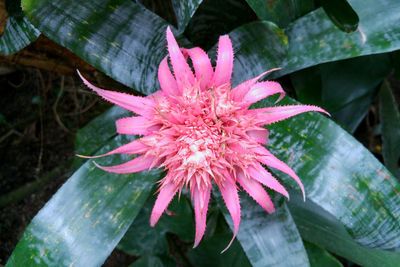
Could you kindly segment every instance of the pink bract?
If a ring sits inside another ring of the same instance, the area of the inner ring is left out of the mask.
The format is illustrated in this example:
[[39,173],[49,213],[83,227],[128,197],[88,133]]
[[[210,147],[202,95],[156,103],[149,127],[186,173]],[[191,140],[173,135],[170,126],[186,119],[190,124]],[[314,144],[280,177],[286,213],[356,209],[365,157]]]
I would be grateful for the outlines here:
[[[218,187],[233,221],[235,238],[239,228],[241,211],[238,193],[238,185],[244,190],[268,213],[274,212],[274,206],[264,187],[269,188],[287,197],[288,193],[284,187],[264,166],[270,167],[286,173],[296,181],[305,197],[303,184],[292,169],[273,155],[265,148],[268,138],[268,131],[265,126],[308,111],[326,112],[319,107],[304,105],[279,106],[256,109],[249,109],[250,105],[264,98],[277,94],[283,97],[285,93],[279,83],[271,81],[259,81],[267,72],[244,82],[232,89],[231,84],[234,56],[231,39],[227,35],[219,37],[216,65],[214,69],[208,56],[201,48],[184,49],[179,47],[169,27],[166,31],[169,55],[159,63],[158,78],[161,89],[150,96],[142,97],[101,89],[91,84],[81,76],[85,84],[105,99],[137,115],[115,121],[118,134],[141,135],[144,136],[105,154],[110,155],[118,153],[127,154],[138,154],[136,158],[116,166],[97,166],[106,171],[121,174],[139,172],[155,168],[164,168],[167,172],[166,176],[160,180],[159,193],[151,214],[150,223],[152,227],[156,224],[175,195],[184,188],[189,188],[194,208],[196,227],[194,246],[198,245],[205,233],[207,211],[213,184]],[[187,63],[190,58],[192,67]]]

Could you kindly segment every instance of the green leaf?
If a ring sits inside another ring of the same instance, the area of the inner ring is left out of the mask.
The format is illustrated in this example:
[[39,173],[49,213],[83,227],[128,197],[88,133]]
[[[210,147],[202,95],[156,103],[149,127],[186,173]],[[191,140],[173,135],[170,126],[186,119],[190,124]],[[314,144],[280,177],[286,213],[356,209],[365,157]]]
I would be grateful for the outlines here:
[[304,245],[306,249],[310,263],[310,267],[343,267],[343,265],[334,257],[325,250],[313,244],[308,242],[304,242]]
[[177,20],[178,26],[179,31],[184,31],[190,20],[199,6],[203,0],[187,0],[183,1],[177,0],[172,0],[172,2],[175,12]]
[[385,81],[381,88],[379,96],[380,117],[382,128],[382,153],[384,158],[385,164],[390,171],[400,179],[400,170],[399,166],[400,154],[400,115],[397,103],[392,93],[389,83]]
[[[235,70],[233,80],[235,84],[243,80],[259,74],[261,69],[276,67],[282,67],[282,69],[271,76],[278,77],[311,66],[332,61],[360,56],[387,52],[400,49],[400,29],[397,25],[398,15],[400,11],[400,2],[396,0],[390,0],[383,2],[379,2],[372,0],[351,0],[351,4],[360,17],[360,24],[358,30],[352,33],[345,33],[336,28],[321,8],[302,17],[291,24],[285,31],[288,41],[287,53],[280,56],[269,57],[264,54],[276,54],[275,48],[278,44],[271,42],[269,38],[276,38],[270,28],[270,24],[263,22],[255,22],[239,27],[229,34],[237,52],[240,48],[242,54],[246,53],[247,65],[254,66],[250,68],[242,68]],[[379,18],[375,14],[382,14]],[[238,59],[236,63],[242,64]]]
[[[197,248],[188,251],[187,256],[194,267],[207,267],[211,266],[216,267],[223,267],[227,266],[234,267],[248,267],[252,266],[246,256],[242,248],[237,240],[234,241],[229,249],[223,253],[221,253],[230,241],[232,238],[232,233],[223,218],[220,215],[217,220],[217,223],[215,232],[212,236],[204,238]],[[210,218],[208,219],[207,226],[207,231],[209,228]]]
[[[268,214],[262,208],[246,195],[241,194],[240,198],[241,202],[241,220],[240,229],[237,238],[253,267],[254,266],[309,266],[308,258],[298,231],[294,222],[286,205],[281,203],[273,214]],[[224,206],[224,202],[218,190],[216,190],[212,193],[217,200],[230,227],[233,229],[232,221],[228,212]]]
[[37,39],[40,33],[27,19],[22,13],[20,6],[20,1],[15,0],[13,1],[7,1],[7,8],[9,16],[7,20],[5,29],[3,33],[0,37],[0,54],[5,55],[9,55],[17,52],[21,50]]
[[[156,180],[159,179],[159,172],[155,171],[128,175],[113,175],[95,167],[91,159],[81,167],[59,190],[33,220],[28,227],[9,260],[6,266],[100,266],[118,243],[139,212],[150,193]],[[102,153],[127,141],[118,137],[102,148]],[[101,164],[107,165],[116,164],[116,157],[110,157],[99,160]]]
[[67,48],[98,69],[102,71],[114,79],[145,94],[155,91],[158,87],[156,76],[159,63],[166,54],[166,48],[165,34],[167,23],[162,19],[140,5],[136,4],[131,1],[117,0],[77,1],[61,0],[57,1],[47,0],[36,1],[32,0],[22,0],[23,9],[29,20],[49,38]]
[[257,0],[246,0],[247,2],[261,20],[271,21],[281,27],[286,27],[290,23],[296,19],[300,17],[314,9],[314,1],[310,0],[277,0],[273,1]]
[[[360,244],[367,247],[388,250],[400,250],[400,225],[398,221],[400,209],[400,185],[396,180],[372,154],[350,135],[329,119],[319,114],[307,113],[270,126],[270,137],[268,149],[293,168],[302,180],[305,186],[307,195],[307,203],[316,203],[319,209],[327,211],[343,225],[353,239]],[[267,24],[263,23],[255,23],[238,29],[230,34],[235,45],[236,57],[234,75],[236,83],[273,67],[280,66],[285,69],[290,68],[293,61],[283,60],[283,65],[276,64],[278,58],[270,55],[274,52],[266,53],[265,46],[273,50],[276,45]],[[257,106],[266,106],[270,104],[266,101],[260,101]],[[295,103],[288,99],[280,105]],[[278,174],[281,178],[287,180],[284,175]],[[340,244],[340,240],[336,240],[336,245]],[[264,37],[269,30],[269,36]],[[384,258],[383,263],[389,263]],[[307,57],[310,52],[302,56]],[[289,41],[289,52],[291,46]]]
[[350,132],[354,132],[362,120],[368,112],[370,106],[375,98],[377,92],[378,86],[389,73],[391,69],[390,57],[386,54],[380,54],[361,57],[335,62],[326,63],[316,67],[305,69],[291,75],[291,76],[298,98],[302,103],[319,105],[329,111],[333,119],[345,128]]
[[329,17],[336,26],[340,29],[345,32],[352,32],[356,30],[358,26],[359,20],[357,13],[353,9],[346,0],[338,0],[334,1],[326,0],[319,0],[324,10]]
[[288,203],[291,212],[302,237],[311,242],[334,253],[350,260],[362,266],[371,267],[381,266],[384,267],[397,267],[400,260],[400,253],[393,252],[368,248],[357,243],[353,238],[346,230],[344,226],[331,214],[320,207],[316,204],[309,200],[304,203],[299,195],[297,197],[292,194],[292,201]]

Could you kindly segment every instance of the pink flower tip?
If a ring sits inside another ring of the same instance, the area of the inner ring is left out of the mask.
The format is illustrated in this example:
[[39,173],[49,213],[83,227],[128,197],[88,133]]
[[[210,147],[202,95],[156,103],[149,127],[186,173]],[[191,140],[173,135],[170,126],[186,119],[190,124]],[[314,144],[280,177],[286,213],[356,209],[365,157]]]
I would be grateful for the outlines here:
[[[150,217],[150,225],[154,227],[175,195],[185,187],[190,190],[195,213],[196,229],[194,247],[198,246],[205,233],[208,206],[213,184],[217,185],[233,221],[234,229],[233,237],[225,251],[230,247],[239,230],[241,211],[238,190],[245,190],[268,214],[276,210],[265,188],[269,188],[289,198],[287,190],[266,168],[279,170],[289,175],[300,186],[305,200],[304,188],[298,176],[288,165],[278,159],[264,147],[268,142],[268,131],[264,128],[270,124],[307,112],[315,111],[330,115],[320,107],[303,105],[279,106],[257,109],[249,109],[251,104],[276,94],[280,95],[279,100],[286,94],[278,82],[259,81],[265,74],[281,69],[277,67],[232,88],[231,83],[234,56],[232,43],[228,35],[220,36],[218,44],[216,64],[214,68],[208,56],[201,48],[181,49],[169,26],[166,32],[169,55],[161,61],[158,71],[160,90],[148,97],[140,97],[107,90],[94,86],[82,76],[78,69],[78,74],[87,86],[106,100],[133,112],[134,116],[117,120],[117,130],[120,134],[141,135],[140,139],[93,158],[119,153],[137,155],[134,159],[116,166],[101,166],[94,162],[97,167],[112,173],[133,173],[160,167],[165,169],[167,174],[160,182],[160,189]],[[78,155],[85,158],[90,157]]]

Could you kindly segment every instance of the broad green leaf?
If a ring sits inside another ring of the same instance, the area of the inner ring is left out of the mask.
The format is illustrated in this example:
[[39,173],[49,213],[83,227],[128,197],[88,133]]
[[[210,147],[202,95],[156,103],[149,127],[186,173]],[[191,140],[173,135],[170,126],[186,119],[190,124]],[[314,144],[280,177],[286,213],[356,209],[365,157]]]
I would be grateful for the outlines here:
[[[221,253],[226,247],[232,238],[232,233],[223,218],[219,216],[216,221],[217,225],[214,234],[209,237],[205,236],[198,247],[187,252],[187,256],[194,267],[207,267],[211,266],[216,267],[223,267],[227,266],[234,267],[248,267],[252,266],[246,256],[242,248],[237,240],[234,241],[229,249],[223,253]],[[207,231],[209,228],[210,218],[208,219],[207,226]]]
[[[101,265],[121,239],[141,209],[159,176],[159,172],[155,171],[128,175],[113,175],[95,167],[91,159],[81,167],[59,190],[31,222],[10,258],[6,266],[83,266],[88,267]],[[102,148],[102,152],[106,151],[127,141],[118,137]],[[100,164],[109,165],[116,163],[116,156],[98,160]]]
[[399,166],[400,154],[400,115],[397,103],[392,93],[389,83],[385,81],[380,90],[379,99],[380,115],[380,119],[382,127],[382,153],[384,158],[385,164],[390,171],[400,179],[400,170]]
[[340,29],[345,32],[351,32],[356,30],[359,22],[359,19],[357,14],[349,4],[347,0],[338,0],[334,1],[326,0],[319,0],[324,10],[335,25]]
[[[254,266],[309,266],[308,258],[298,231],[289,211],[284,203],[279,205],[273,214],[268,214],[262,208],[246,195],[241,194],[240,198],[241,210],[241,220],[240,229],[237,238],[253,267]],[[224,206],[224,202],[218,191],[216,190],[212,193],[217,200],[230,227],[233,229],[232,221],[228,212]]]
[[202,0],[187,0],[183,1],[179,0],[172,0],[172,2],[175,12],[177,20],[178,26],[179,31],[184,31],[190,20],[199,6],[201,4]]
[[[360,56],[387,52],[400,49],[400,28],[396,26],[400,12],[400,2],[396,0],[379,1],[369,0],[353,0],[349,2],[360,17],[360,24],[358,30],[352,33],[345,33],[336,28],[331,22],[322,9],[318,9],[302,17],[291,24],[285,31],[288,42],[287,55],[271,57],[263,56],[267,49],[269,54],[275,54],[274,48],[267,47],[278,45],[268,40],[274,37],[267,22],[255,22],[239,27],[230,33],[236,51],[243,48],[242,54],[246,54],[247,65],[269,67],[283,67],[280,71],[273,74],[275,78],[311,66],[332,61]],[[235,70],[233,79],[235,84],[245,79],[259,74],[260,68],[243,68]],[[382,14],[379,18],[376,14]]]
[[325,250],[313,244],[308,242],[304,242],[304,245],[306,249],[310,263],[310,267],[343,267],[343,265],[334,257]]
[[330,213],[322,209],[316,204],[309,200],[304,203],[299,195],[292,194],[292,201],[289,202],[289,208],[302,237],[307,240],[321,247],[350,260],[362,266],[369,267],[397,267],[400,260],[400,253],[369,248],[358,244],[346,230],[344,226]]
[[[389,250],[400,250],[400,226],[398,222],[400,207],[400,185],[396,180],[372,154],[350,135],[332,121],[320,114],[312,113],[307,113],[270,126],[271,133],[268,148],[276,155],[291,166],[301,178],[305,186],[308,201],[316,203],[319,208],[328,212],[342,224],[356,242],[368,247]],[[276,57],[270,57],[262,47],[273,47],[277,45],[272,37],[272,30],[268,37],[263,37],[267,30],[266,23],[260,23],[245,26],[230,34],[235,45],[236,57],[234,73],[235,81],[240,81],[261,73],[267,69],[278,66]],[[261,101],[257,106],[265,106],[270,104],[266,101]],[[246,38],[254,35],[259,30],[258,38]],[[280,105],[294,102],[288,99]],[[286,69],[286,64],[280,66]]]
[[25,13],[31,22],[49,38],[70,50],[95,67],[116,80],[141,92],[147,94],[159,88],[156,77],[158,65],[161,60],[166,54],[166,48],[165,34],[167,23],[158,16],[132,1],[120,0],[78,1],[61,0],[57,1],[47,0],[37,1],[33,0],[22,0],[22,6]]
[[281,27],[286,27],[290,23],[296,19],[309,12],[314,9],[314,0],[277,0],[273,1],[259,0],[246,0],[247,2],[261,20],[271,21]]
[[17,52],[21,50],[31,43],[36,40],[40,33],[27,19],[22,13],[20,6],[20,1],[16,0],[12,1],[6,1],[7,9],[9,16],[7,20],[5,29],[3,33],[0,37],[0,54],[5,55],[9,55]]
[[291,76],[298,98],[302,103],[319,105],[329,111],[333,119],[345,128],[350,132],[354,132],[367,113],[371,104],[375,98],[379,84],[383,81],[384,77],[388,75],[391,69],[390,57],[386,54],[379,54],[349,59],[336,62],[325,63],[315,67],[308,68],[292,74]]

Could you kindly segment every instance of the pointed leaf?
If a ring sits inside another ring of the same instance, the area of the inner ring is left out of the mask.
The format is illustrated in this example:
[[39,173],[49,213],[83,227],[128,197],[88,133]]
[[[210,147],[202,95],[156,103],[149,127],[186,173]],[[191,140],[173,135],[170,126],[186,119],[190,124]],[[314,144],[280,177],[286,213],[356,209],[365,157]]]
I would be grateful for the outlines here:
[[[156,181],[159,177],[159,172],[154,171],[128,175],[113,175],[96,168],[91,160],[81,167],[59,190],[31,222],[10,258],[6,266],[69,266],[73,265],[80,266],[100,266],[105,260],[123,236],[137,215],[150,193]],[[103,152],[128,141],[117,138],[102,148]],[[116,157],[101,159],[100,163],[109,165],[115,163]]]
[[335,2],[327,0],[319,0],[324,10],[335,25],[340,29],[345,32],[351,32],[356,30],[359,22],[359,19],[357,14],[349,4],[347,0],[336,0]]
[[172,0],[172,2],[175,12],[178,24],[178,28],[180,31],[184,31],[190,20],[199,6],[201,4],[202,0],[188,0],[184,1],[176,0]]

